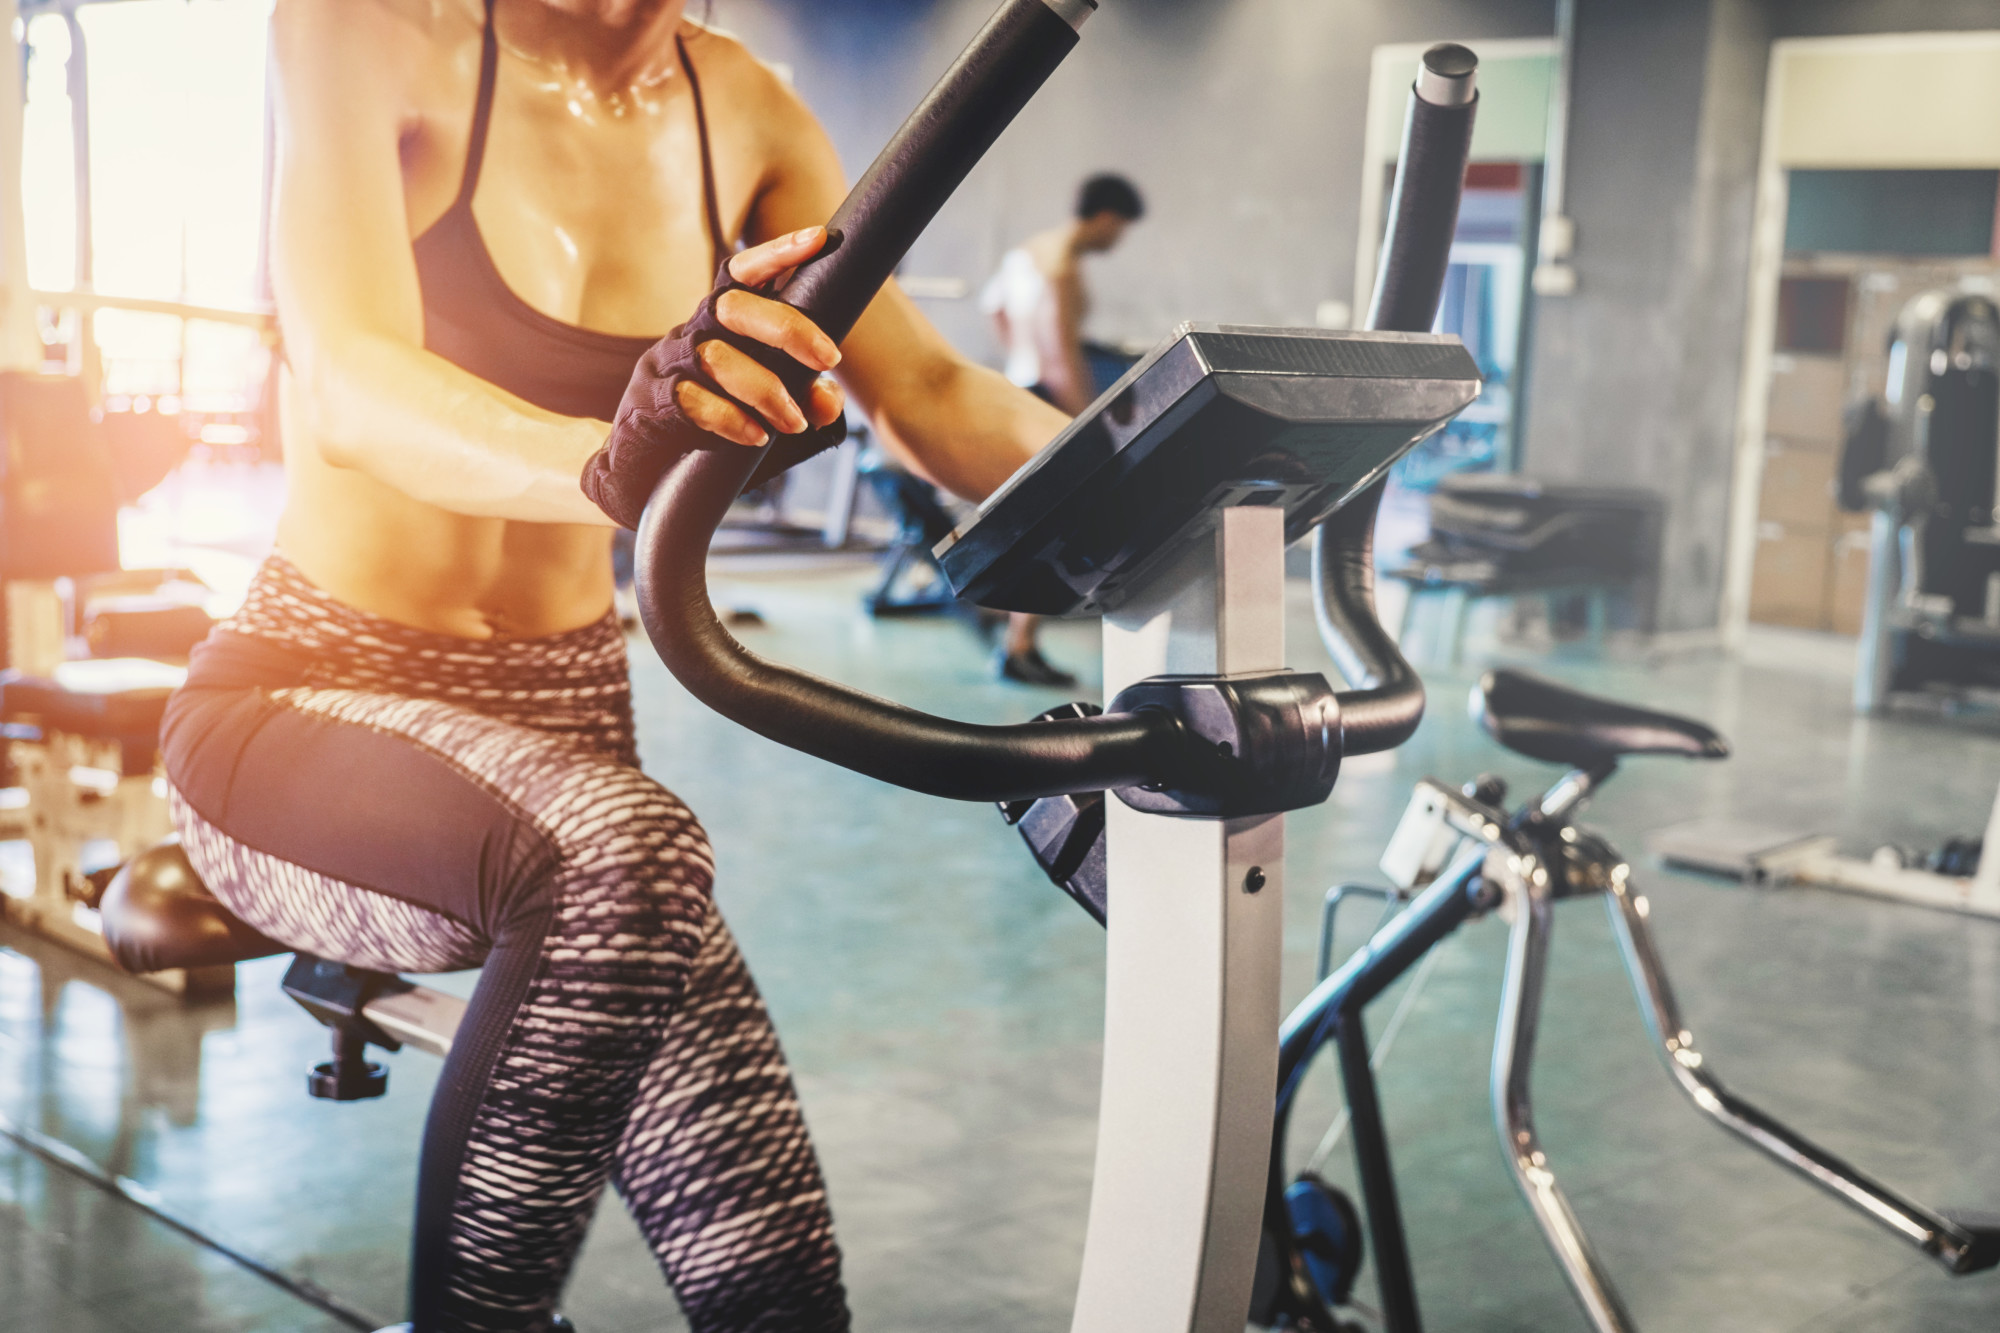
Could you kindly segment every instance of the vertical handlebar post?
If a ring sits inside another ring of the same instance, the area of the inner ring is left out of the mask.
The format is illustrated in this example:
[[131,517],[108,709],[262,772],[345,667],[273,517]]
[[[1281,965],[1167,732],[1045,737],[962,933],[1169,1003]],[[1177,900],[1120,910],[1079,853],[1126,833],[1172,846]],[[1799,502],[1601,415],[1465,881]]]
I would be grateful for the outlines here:
[[[1409,101],[1400,166],[1391,199],[1388,231],[1367,326],[1377,330],[1428,332],[1432,327],[1448,267],[1477,105],[1476,56],[1464,46],[1441,44],[1424,53]],[[1375,521],[1386,482],[1378,482],[1323,523],[1314,535],[1313,573],[1316,610],[1322,638],[1352,689],[1340,693],[1344,755],[1395,749],[1414,733],[1424,713],[1423,683],[1379,622],[1375,609],[1373,543]]]
[[1097,7],[1097,0],[1006,0],[890,140],[827,224],[841,239],[832,252],[800,269],[781,292],[782,298],[805,313],[836,342],[842,341],[903,257],[974,166],[1077,43],[1083,23]]

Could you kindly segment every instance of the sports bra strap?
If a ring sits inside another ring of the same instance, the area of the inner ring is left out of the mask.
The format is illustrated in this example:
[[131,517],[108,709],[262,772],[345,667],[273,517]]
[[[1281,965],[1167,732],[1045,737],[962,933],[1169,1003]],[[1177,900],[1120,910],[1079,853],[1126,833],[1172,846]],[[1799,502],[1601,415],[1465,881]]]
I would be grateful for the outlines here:
[[730,253],[719,209],[704,100],[693,63],[689,58],[684,40],[677,34],[675,39],[678,56],[688,81],[697,125],[701,157],[705,210],[715,267],[719,269]]
[[494,17],[496,0],[485,0],[485,22],[482,37],[480,78],[460,188],[453,208],[469,208],[478,182],[489,131],[496,80],[499,49]]
[[[488,139],[497,75],[499,48],[494,16],[496,0],[485,0],[485,25],[482,38],[480,78],[460,187],[453,209],[469,209],[477,186]],[[682,36],[675,34],[677,56],[688,81],[698,131],[706,225],[711,243],[713,264],[717,269],[731,252],[721,218],[716,188],[708,123],[700,84]]]

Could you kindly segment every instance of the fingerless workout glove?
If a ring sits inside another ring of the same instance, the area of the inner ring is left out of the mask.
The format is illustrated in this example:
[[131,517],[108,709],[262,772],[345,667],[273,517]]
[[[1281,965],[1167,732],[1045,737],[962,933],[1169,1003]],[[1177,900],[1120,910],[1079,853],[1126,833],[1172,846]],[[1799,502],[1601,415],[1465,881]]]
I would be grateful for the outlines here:
[[[674,461],[693,449],[738,449],[747,447],[718,437],[691,422],[678,403],[677,388],[688,380],[727,400],[736,401],[708,373],[697,356],[700,345],[711,340],[725,341],[771,370],[804,411],[817,373],[784,351],[726,329],[716,314],[717,301],[729,291],[756,291],[732,278],[726,261],[718,274],[716,285],[690,318],[647,351],[636,366],[604,446],[589,460],[581,479],[582,491],[605,513],[623,527],[635,529],[654,487]],[[847,438],[845,415],[827,425],[790,436],[770,430],[771,440],[745,487],[746,491]]]

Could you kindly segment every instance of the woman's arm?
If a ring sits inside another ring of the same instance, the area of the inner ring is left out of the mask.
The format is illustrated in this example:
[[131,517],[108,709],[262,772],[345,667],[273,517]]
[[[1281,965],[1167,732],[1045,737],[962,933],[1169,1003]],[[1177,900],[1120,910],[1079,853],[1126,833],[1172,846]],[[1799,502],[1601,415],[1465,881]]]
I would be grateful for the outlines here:
[[1068,424],[1069,417],[991,370],[968,361],[950,346],[893,281],[870,307],[847,341],[840,374],[887,444],[907,465],[963,498],[979,501],[996,489]]
[[552,414],[519,400],[423,349],[423,314],[408,226],[400,162],[412,80],[422,75],[418,55],[431,38],[385,4],[332,0],[283,0],[274,17],[278,138],[273,275],[289,363],[307,434],[330,463],[366,473],[425,503],[463,514],[541,522],[608,523],[577,487],[584,463],[604,440],[604,425]]

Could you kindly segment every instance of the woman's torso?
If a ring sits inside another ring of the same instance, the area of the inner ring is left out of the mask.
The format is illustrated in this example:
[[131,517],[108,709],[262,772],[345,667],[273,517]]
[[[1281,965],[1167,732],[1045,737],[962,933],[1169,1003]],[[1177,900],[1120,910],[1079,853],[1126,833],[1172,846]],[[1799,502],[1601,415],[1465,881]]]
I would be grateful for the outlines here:
[[[561,324],[631,339],[634,349],[681,321],[713,284],[715,246],[705,208],[702,136],[688,79],[676,70],[636,102],[600,97],[508,48],[508,2],[499,5],[499,58],[472,211],[477,233],[507,289],[535,312]],[[311,437],[296,385],[286,376],[281,404],[287,440],[288,496],[278,538],[287,555],[312,581],[345,602],[402,623],[471,638],[556,634],[597,620],[610,605],[611,580],[606,529],[467,517],[421,502],[362,472],[329,465]],[[401,168],[412,245],[450,211],[462,185],[478,97],[484,16],[481,0],[465,0],[412,37],[426,44],[406,93]],[[764,168],[754,135],[724,112],[749,61],[729,40],[683,23],[684,49],[705,94],[713,182],[726,246],[740,233]]]

